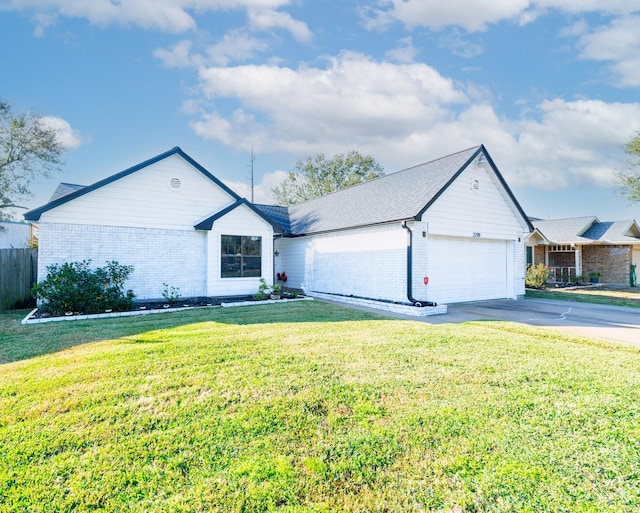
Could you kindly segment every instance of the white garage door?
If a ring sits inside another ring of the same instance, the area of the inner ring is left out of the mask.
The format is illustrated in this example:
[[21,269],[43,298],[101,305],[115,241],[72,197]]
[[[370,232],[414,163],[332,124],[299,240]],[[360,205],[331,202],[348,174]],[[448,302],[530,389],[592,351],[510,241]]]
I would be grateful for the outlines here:
[[429,300],[442,304],[449,303],[504,298],[509,297],[507,290],[507,273],[510,266],[507,263],[507,241],[491,241],[475,239],[457,239],[437,238],[431,237],[428,243],[428,294]]

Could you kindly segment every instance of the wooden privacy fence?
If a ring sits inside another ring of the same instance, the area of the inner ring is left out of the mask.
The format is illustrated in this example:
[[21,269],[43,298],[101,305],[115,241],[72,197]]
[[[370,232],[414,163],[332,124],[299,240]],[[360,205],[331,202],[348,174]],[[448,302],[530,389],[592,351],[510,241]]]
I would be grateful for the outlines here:
[[26,248],[28,249],[0,249],[0,311],[19,307],[23,307],[31,304],[31,288],[37,279],[37,249]]

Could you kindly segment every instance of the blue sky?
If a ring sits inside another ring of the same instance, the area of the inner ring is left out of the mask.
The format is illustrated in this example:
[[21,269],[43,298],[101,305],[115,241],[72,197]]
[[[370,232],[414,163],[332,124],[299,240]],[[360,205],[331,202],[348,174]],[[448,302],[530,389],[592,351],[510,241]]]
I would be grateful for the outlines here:
[[354,149],[377,159],[388,173],[484,143],[528,215],[549,218],[595,215],[602,220],[640,218],[640,205],[630,205],[615,192],[613,173],[628,169],[622,147],[640,128],[640,8],[634,0],[581,0],[362,0],[358,1],[248,0],[143,0],[120,2],[97,0],[0,0],[0,96],[20,111],[34,108],[56,127],[68,148],[62,173],[34,185],[29,208],[45,203],[59,181],[90,184],[178,145],[241,195],[249,197],[250,153],[253,146],[256,202],[270,202],[270,191],[298,159],[321,152],[329,156]]

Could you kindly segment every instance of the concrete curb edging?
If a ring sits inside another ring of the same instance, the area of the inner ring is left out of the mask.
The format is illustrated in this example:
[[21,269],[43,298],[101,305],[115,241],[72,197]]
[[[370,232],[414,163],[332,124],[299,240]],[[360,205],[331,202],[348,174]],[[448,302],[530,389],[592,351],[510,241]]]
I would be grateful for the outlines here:
[[353,297],[305,291],[305,295],[315,298],[321,299],[353,305],[363,306],[395,313],[419,317],[424,317],[429,316],[446,314],[448,310],[447,305],[438,305],[434,307],[417,307],[406,304],[386,302]]
[[36,313],[38,308],[32,309],[21,322],[22,325],[47,323],[52,322],[84,320],[107,318],[126,317],[166,313],[209,308],[224,308],[246,306],[253,306],[304,300],[313,300],[309,296],[297,299],[288,299],[255,301],[248,301],[224,303],[218,305],[185,307],[161,309],[154,309],[104,313],[98,314],[86,314],[56,317],[36,318],[30,318]]
[[257,305],[268,304],[276,304],[289,302],[296,301],[308,301],[314,299],[310,297],[302,297],[295,299],[283,299],[256,301],[249,301],[226,303],[222,303],[220,306],[223,308],[229,308],[236,307]]

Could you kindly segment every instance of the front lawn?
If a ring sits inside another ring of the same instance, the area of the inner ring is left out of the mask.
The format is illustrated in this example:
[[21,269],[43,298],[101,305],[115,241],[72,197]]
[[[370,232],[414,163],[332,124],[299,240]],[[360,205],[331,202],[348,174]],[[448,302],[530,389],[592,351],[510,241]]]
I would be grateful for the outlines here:
[[0,512],[124,511],[139,512],[331,512],[631,512],[640,510],[640,352],[637,348],[591,341],[508,323],[486,322],[433,326],[422,322],[391,320],[317,301],[201,311],[144,317],[19,326],[19,314],[0,314]]

